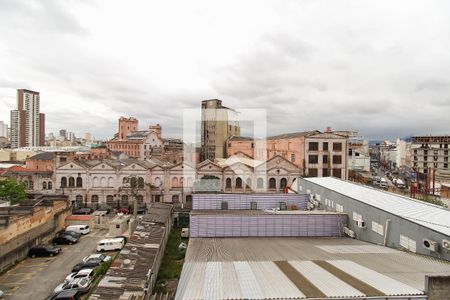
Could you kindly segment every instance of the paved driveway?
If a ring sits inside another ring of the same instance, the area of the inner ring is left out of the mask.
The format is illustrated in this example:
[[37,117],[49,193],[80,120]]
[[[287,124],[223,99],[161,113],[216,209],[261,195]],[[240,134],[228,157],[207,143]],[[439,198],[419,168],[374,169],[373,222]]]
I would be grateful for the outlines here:
[[94,231],[80,239],[79,243],[71,246],[61,246],[62,251],[59,255],[49,258],[27,258],[12,269],[0,277],[0,290],[5,292],[5,299],[17,300],[28,299],[38,300],[45,299],[52,294],[55,287],[62,282],[69,273],[74,265],[82,260],[82,258],[92,253],[95,253],[96,243],[106,235],[107,231]]

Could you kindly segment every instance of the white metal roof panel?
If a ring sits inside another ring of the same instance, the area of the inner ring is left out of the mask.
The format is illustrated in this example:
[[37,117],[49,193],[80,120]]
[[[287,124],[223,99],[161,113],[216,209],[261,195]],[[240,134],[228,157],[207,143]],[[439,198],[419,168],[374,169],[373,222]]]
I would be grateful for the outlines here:
[[373,253],[377,254],[392,253],[399,253],[400,251],[390,248],[381,246],[373,245],[319,245],[315,246],[329,253],[344,254],[364,254]]
[[263,293],[253,272],[248,263],[249,262],[239,261],[238,262],[234,262],[234,266],[237,274],[241,290],[245,299],[263,299]]
[[335,276],[311,261],[289,261],[290,264],[299,272],[328,297],[359,297],[366,296],[362,292],[354,288]]
[[363,281],[389,296],[406,295],[419,295],[424,294],[424,292],[400,282],[392,278],[365,267],[356,263],[352,261],[346,260],[328,260],[327,262],[331,264],[345,272]]
[[203,299],[223,299],[223,291],[222,270],[222,266],[220,262],[208,262],[206,266],[206,274],[204,283],[203,288]]
[[320,177],[315,178],[304,178],[304,180],[329,189],[359,201],[378,208],[426,227],[446,235],[450,235],[450,210],[446,209],[442,207],[421,201],[406,197],[383,191],[331,177]]
[[266,299],[292,299],[307,298],[287,277],[273,262],[266,261],[256,262],[248,262],[253,271]]
[[182,299],[203,299],[203,288],[205,279],[206,269],[206,263],[202,262],[198,262],[193,264],[188,281],[186,286],[184,296],[183,294]]
[[224,290],[223,291],[224,295],[224,299],[244,299],[244,297],[241,291],[239,281],[233,262],[222,262],[222,270],[223,274],[222,274]]

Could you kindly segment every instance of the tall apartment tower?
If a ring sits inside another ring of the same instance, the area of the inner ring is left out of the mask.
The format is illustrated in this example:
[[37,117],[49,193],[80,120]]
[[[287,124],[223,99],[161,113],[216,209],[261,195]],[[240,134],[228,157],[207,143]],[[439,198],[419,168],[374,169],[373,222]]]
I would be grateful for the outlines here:
[[208,159],[213,161],[216,158],[226,158],[226,142],[229,137],[234,136],[240,136],[239,116],[238,112],[222,105],[222,101],[218,99],[213,99],[209,100],[204,100],[201,105],[202,111],[201,134],[201,161]]
[[17,89],[17,109],[11,111],[11,147],[13,148],[37,146],[41,146],[45,145],[45,114],[40,113],[40,99],[39,92],[23,89]]

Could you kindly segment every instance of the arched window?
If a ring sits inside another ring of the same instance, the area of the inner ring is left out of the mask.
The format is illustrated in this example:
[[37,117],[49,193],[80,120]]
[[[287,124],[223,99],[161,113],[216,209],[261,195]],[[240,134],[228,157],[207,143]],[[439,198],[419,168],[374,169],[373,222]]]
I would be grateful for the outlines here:
[[101,177],[100,182],[100,186],[102,187],[106,187],[107,182],[106,181],[106,177]]
[[157,187],[161,186],[161,179],[158,177],[156,177],[154,181],[154,186]]
[[93,180],[93,187],[98,187],[99,185],[99,181],[97,177],[94,177]]
[[173,177],[175,178],[172,178],[172,188],[174,188],[178,187],[178,181],[177,177]]
[[276,182],[275,177],[274,179],[273,177],[269,179],[269,189],[276,189]]
[[42,184],[42,189],[45,190],[47,189],[47,182],[44,181]]
[[76,182],[76,187],[82,187],[83,184],[82,183],[83,181],[81,177],[77,177]]
[[122,195],[121,198],[121,205],[123,206],[127,206],[129,205],[128,196],[126,195]]
[[50,190],[52,190],[52,183],[50,180],[47,185],[47,189]]
[[113,195],[107,195],[106,197],[106,201],[107,205],[113,207],[114,205],[114,200]]
[[190,177],[188,177],[187,182],[187,187],[192,187],[193,183],[193,179]]
[[144,178],[142,177],[138,177],[138,188],[144,188]]
[[173,195],[172,198],[172,202],[174,203],[178,203],[179,201],[179,196],[177,195]]
[[128,177],[124,177],[122,183],[125,184],[129,182],[129,178]]
[[251,188],[252,186],[252,181],[250,177],[249,176],[246,180],[246,188]]
[[66,177],[62,177],[61,180],[60,187],[63,188],[67,187],[67,179]]
[[257,179],[257,188],[260,189],[264,188],[264,179],[260,177]]
[[137,178],[135,177],[131,177],[130,181],[130,185],[132,188],[136,188],[137,186]]
[[236,188],[242,188],[242,179],[239,177],[237,177],[236,180]]
[[182,176],[180,179],[180,187],[184,187],[184,179]]
[[280,190],[284,190],[286,188],[287,184],[287,180],[286,178],[282,178],[280,182]]
[[231,178],[227,178],[226,181],[226,188],[231,188]]
[[29,180],[29,189],[33,189],[34,187],[33,181],[31,180]]
[[113,187],[114,185],[114,181],[113,177],[109,177],[108,180],[108,187]]
[[69,187],[74,187],[75,185],[75,179],[73,177],[69,177]]
[[136,199],[138,203],[139,204],[143,204],[144,200],[144,199],[143,195],[138,195],[137,194]]
[[92,195],[91,198],[91,203],[94,204],[98,204],[99,200],[99,196],[97,195]]

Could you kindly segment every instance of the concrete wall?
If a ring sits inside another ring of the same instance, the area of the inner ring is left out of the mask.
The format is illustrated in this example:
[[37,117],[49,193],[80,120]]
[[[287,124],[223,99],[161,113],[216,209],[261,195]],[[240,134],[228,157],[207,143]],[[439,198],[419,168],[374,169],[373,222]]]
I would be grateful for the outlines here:
[[446,275],[448,276],[442,275],[444,276],[426,276],[425,287],[425,291],[428,296],[428,300],[448,300],[450,297],[450,276]]
[[[382,245],[386,236],[386,246],[393,248],[407,250],[400,245],[400,235],[407,236],[410,240],[416,244],[416,248],[413,252],[431,256],[443,259],[450,261],[450,253],[440,246],[443,239],[450,240],[450,237],[385,211],[371,206],[333,191],[315,184],[299,178],[299,191],[302,193],[309,193],[313,196],[320,202],[320,207],[328,211],[337,211],[337,205],[342,205],[343,212],[348,214],[348,227],[355,232],[356,238],[360,240]],[[439,247],[437,252],[431,252],[423,246],[423,239],[429,239],[439,243]],[[355,220],[353,220],[354,213],[360,215],[366,224],[365,228],[358,227]],[[383,235],[373,231],[372,222],[373,221],[383,226]],[[386,226],[387,220],[389,224]]]

